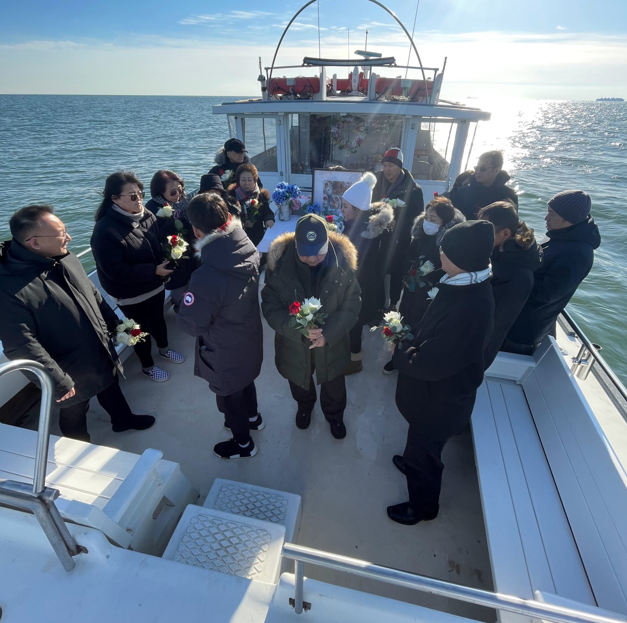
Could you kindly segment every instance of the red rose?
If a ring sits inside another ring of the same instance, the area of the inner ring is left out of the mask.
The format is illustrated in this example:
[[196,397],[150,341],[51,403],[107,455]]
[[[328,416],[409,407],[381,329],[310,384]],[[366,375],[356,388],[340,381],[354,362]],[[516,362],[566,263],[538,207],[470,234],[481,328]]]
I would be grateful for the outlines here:
[[417,273],[416,269],[410,269],[409,272],[409,276],[415,276]]
[[389,327],[385,327],[383,330],[383,335],[387,337],[390,337],[394,335],[394,333]]
[[221,176],[224,175],[225,172],[224,169],[220,169],[218,174]]
[[176,246],[178,241],[178,236],[176,235],[172,235],[171,238],[171,244],[172,246]]
[[326,216],[326,219],[328,223],[333,223],[334,221],[334,216],[330,214]]
[[299,313],[301,305],[298,301],[293,302],[289,307],[289,313],[292,315],[296,315]]
[[141,335],[141,329],[133,329],[130,331],[130,335],[133,337],[137,337]]

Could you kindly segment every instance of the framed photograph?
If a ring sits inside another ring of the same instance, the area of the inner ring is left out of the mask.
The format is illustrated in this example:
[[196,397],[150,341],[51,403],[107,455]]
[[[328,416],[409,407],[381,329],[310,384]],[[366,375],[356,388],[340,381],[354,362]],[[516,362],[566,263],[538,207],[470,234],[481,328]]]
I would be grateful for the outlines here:
[[344,170],[339,171],[324,169],[313,169],[313,202],[319,204],[323,210],[337,210],[341,209],[342,197],[345,191],[362,177],[364,171]]

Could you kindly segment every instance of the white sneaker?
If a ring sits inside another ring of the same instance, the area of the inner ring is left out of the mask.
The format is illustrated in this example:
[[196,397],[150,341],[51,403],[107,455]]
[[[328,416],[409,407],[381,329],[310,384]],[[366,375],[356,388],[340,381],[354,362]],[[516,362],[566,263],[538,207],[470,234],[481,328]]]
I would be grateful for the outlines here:
[[149,377],[153,381],[160,383],[168,381],[171,375],[166,371],[160,368],[155,365],[148,371],[142,370],[143,374]]

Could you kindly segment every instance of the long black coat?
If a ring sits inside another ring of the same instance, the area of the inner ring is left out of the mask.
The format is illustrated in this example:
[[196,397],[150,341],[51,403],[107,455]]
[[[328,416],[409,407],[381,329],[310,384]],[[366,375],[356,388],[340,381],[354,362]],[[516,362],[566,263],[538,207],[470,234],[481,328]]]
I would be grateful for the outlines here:
[[183,330],[196,338],[195,375],[205,379],[214,393],[223,396],[229,395],[244,388],[256,379],[260,372],[263,358],[263,334],[258,299],[259,275],[259,254],[235,218],[224,232],[220,231],[209,235],[197,243],[201,256],[201,266],[194,272],[178,313],[178,322]]
[[163,284],[163,280],[155,272],[158,265],[164,261],[163,252],[159,239],[157,219],[149,210],[145,210],[142,218],[138,223],[110,208],[103,218],[97,221],[91,238],[91,245],[101,285],[108,294],[118,299],[130,298],[153,291]]
[[353,244],[357,251],[357,267],[356,276],[361,288],[361,296],[362,302],[358,324],[364,325],[375,319],[385,304],[384,281],[384,274],[382,268],[382,254],[385,247],[385,242],[390,233],[389,227],[394,217],[394,212],[390,206],[385,205],[380,208],[373,208],[365,212],[360,211],[355,220],[346,222],[343,234],[347,236]]
[[[266,221],[275,221],[275,215],[270,206],[270,195],[269,191],[265,189],[261,189],[258,198],[258,206],[254,209],[247,206],[245,202],[239,202],[241,209],[241,218],[244,230],[252,242],[256,247],[261,241],[266,233]],[[238,205],[238,200],[235,194],[236,185],[233,184],[228,188],[230,204],[234,205]],[[252,222],[252,227],[246,227],[246,220]],[[256,215],[251,213],[256,211]]]
[[531,292],[534,284],[534,272],[542,265],[542,250],[533,238],[528,244],[522,245],[514,239],[510,239],[500,248],[495,249],[492,256],[492,266],[493,276],[491,281],[495,303],[494,333],[485,357],[486,368],[490,366],[496,357],[511,327],[517,319]]
[[473,175],[470,179],[470,184],[459,188],[451,197],[455,207],[463,213],[467,220],[475,220],[480,209],[498,201],[511,200],[518,207],[518,197],[514,189],[506,185],[511,176],[505,171],[500,171],[491,187],[487,187],[477,182]]
[[404,177],[403,182],[395,189],[386,196],[383,189],[387,182],[382,171],[376,173],[377,182],[374,188],[372,201],[376,202],[385,199],[400,199],[406,203],[405,207],[394,209],[395,222],[393,232],[387,239],[383,269],[385,274],[389,273],[398,276],[398,283],[393,285],[392,288],[398,290],[399,296],[401,286],[400,277],[404,267],[406,256],[411,240],[411,232],[414,221],[424,211],[424,201],[422,189],[415,181],[408,169],[403,169]]
[[460,432],[470,419],[476,398],[476,391],[483,381],[485,351],[493,332],[494,302],[490,281],[485,279],[482,283],[462,286],[440,284],[439,292],[427,311],[412,343],[402,341],[396,348],[393,359],[395,367],[399,372],[396,393],[396,403],[399,410],[411,426],[418,427],[421,434],[436,440],[444,440]]
[[54,397],[57,401],[75,386],[76,395],[62,403],[64,408],[92,397],[112,384],[117,371],[121,372],[122,368],[108,333],[115,330],[118,318],[89,279],[76,256],[72,252],[60,258],[47,258],[33,253],[15,241],[0,244],[0,336],[5,354],[10,360],[27,359],[42,363],[54,382]]
[[594,252],[601,244],[600,231],[591,216],[587,220],[567,228],[547,232],[548,241],[542,243],[543,257],[542,265],[534,273],[535,279],[533,289],[518,318],[508,333],[508,340],[521,345],[538,345],[551,331],[559,314],[563,311],[580,284],[591,270],[594,259]]

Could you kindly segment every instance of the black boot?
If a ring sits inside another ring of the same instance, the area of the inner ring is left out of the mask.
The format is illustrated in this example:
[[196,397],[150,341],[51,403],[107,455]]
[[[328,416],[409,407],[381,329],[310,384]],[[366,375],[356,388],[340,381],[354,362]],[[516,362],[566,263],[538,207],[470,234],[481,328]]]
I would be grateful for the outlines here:
[[344,439],[346,436],[346,427],[342,421],[329,421],[332,436],[338,440]]
[[392,520],[403,525],[415,525],[422,521],[427,521],[435,519],[438,513],[437,512],[433,515],[427,515],[417,512],[411,507],[409,502],[407,502],[387,507],[387,511],[388,517]]
[[310,425],[311,421],[311,412],[307,413],[299,410],[296,415],[295,421],[297,428],[303,430],[307,429]]
[[393,463],[398,470],[402,473],[406,475],[407,473],[406,465],[402,456],[400,455],[395,455],[393,458]]
[[145,415],[133,415],[133,417],[125,422],[114,424],[112,428],[114,432],[122,432],[130,430],[145,430],[153,426],[155,419],[153,416]]

